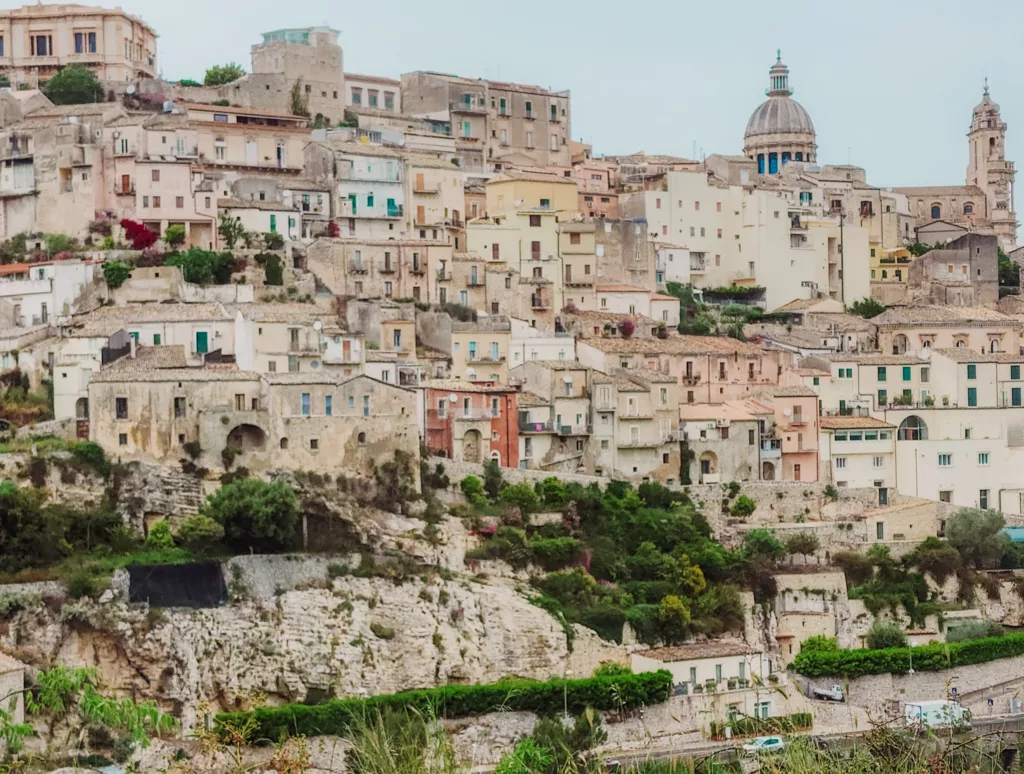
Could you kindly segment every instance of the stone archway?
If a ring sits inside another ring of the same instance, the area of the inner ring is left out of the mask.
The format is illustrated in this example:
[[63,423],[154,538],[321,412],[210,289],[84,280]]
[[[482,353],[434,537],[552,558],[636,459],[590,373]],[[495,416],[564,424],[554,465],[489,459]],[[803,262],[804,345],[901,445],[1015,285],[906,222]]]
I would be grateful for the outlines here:
[[769,461],[764,461],[762,464],[762,481],[774,481],[776,474],[775,465]]
[[701,454],[699,459],[700,483],[717,483],[718,467],[718,461],[716,453],[706,451]]
[[228,435],[227,443],[244,453],[258,451],[263,451],[266,447],[267,437],[263,430],[255,425],[247,424],[241,424],[232,429]]
[[76,419],[81,420],[89,420],[89,405],[88,398],[82,397],[76,401]]
[[462,439],[463,447],[463,461],[471,463],[481,463],[481,434],[478,430],[470,429],[465,434]]
[[906,335],[902,334],[897,334],[893,339],[892,354],[897,355],[901,355],[906,353],[909,347],[909,341]]

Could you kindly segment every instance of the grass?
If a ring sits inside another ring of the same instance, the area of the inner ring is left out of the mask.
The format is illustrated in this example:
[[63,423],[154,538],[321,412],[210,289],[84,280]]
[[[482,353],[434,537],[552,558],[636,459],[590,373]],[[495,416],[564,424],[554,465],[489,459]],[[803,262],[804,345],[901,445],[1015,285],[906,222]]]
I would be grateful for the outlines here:
[[191,552],[182,548],[175,548],[160,550],[142,549],[119,555],[110,554],[109,549],[71,556],[56,564],[41,568],[29,568],[13,573],[0,574],[0,583],[11,584],[47,581],[67,581],[71,579],[79,580],[87,576],[97,580],[108,579],[117,570],[133,565],[166,565],[185,564],[196,560],[196,556]]
[[63,439],[52,436],[45,436],[37,438],[16,438],[6,442],[0,443],[0,454],[17,453],[30,453],[34,446],[40,455],[60,451],[72,451],[82,442]]

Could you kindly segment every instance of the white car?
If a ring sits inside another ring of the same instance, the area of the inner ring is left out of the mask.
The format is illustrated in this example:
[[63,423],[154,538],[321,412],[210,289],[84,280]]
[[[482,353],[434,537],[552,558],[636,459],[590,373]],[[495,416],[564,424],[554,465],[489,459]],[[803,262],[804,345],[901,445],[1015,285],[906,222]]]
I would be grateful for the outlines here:
[[766,736],[756,738],[742,746],[743,752],[754,754],[782,751],[785,747],[785,743],[781,736]]

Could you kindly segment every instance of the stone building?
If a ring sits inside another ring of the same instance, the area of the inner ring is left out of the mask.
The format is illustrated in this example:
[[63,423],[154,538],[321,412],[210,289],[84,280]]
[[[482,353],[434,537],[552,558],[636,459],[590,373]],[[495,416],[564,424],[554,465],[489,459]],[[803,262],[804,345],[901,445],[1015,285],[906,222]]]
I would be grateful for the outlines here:
[[429,115],[450,119],[460,165],[465,171],[480,173],[492,170],[496,164],[570,167],[570,96],[568,91],[555,92],[535,86],[460,77],[430,72],[418,71],[401,75],[401,97],[403,110],[412,115]]
[[945,244],[942,248],[933,250],[913,260],[908,266],[908,290],[912,297],[935,305],[970,306],[993,306],[999,301],[998,238],[994,235],[970,233]]
[[564,361],[531,360],[511,370],[508,378],[522,387],[523,392],[519,395],[519,426],[520,466],[525,468],[570,473],[594,473],[594,450],[592,445],[593,419],[589,389],[591,377],[589,369],[572,360]]
[[436,287],[452,269],[452,245],[433,241],[343,239],[317,239],[307,250],[305,265],[334,295],[366,299],[408,298],[424,302],[436,298]]
[[1015,165],[1005,157],[1007,124],[1001,117],[999,105],[992,101],[986,81],[981,102],[974,108],[968,138],[969,155],[965,186],[901,187],[893,189],[907,196],[919,227],[940,220],[972,230],[996,234],[1002,247],[1008,251],[1017,245],[1017,226],[1014,191]]
[[433,454],[461,462],[482,463],[495,458],[502,467],[519,467],[518,408],[518,392],[516,388],[502,385],[451,380],[428,380],[423,383],[425,408],[423,440]]
[[383,77],[350,73],[345,73],[345,108],[366,108],[372,110],[379,110],[396,114],[402,114],[401,90],[401,81]]
[[683,438],[690,453],[684,463],[688,465],[689,480],[691,484],[715,484],[734,481],[756,481],[761,479],[761,452],[760,423],[758,417],[730,404],[716,404],[688,405],[684,404],[679,407]]
[[139,17],[130,14],[119,8],[109,9],[69,3],[46,4],[40,3],[0,11],[0,72],[7,77],[14,88],[27,87],[36,88],[68,64],[84,64],[102,81],[125,84],[140,78],[153,78],[157,73],[157,33]]

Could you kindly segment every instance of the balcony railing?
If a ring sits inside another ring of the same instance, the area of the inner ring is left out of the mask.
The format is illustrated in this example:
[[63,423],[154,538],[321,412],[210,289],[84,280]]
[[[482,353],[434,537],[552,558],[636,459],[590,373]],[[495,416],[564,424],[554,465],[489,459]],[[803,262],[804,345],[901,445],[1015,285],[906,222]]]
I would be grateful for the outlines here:
[[543,298],[531,297],[531,308],[541,310],[552,308],[552,304],[551,300]]
[[453,412],[453,419],[456,421],[478,421],[494,419],[498,416],[489,408],[472,408],[468,410],[465,409]]
[[451,100],[449,106],[450,112],[470,114],[486,114],[488,111],[486,104],[481,105],[478,98],[475,97],[468,102],[462,99]]
[[115,185],[115,195],[134,195],[136,192],[136,188],[134,184],[130,184],[130,185],[126,187],[122,185]]
[[366,265],[360,262],[352,261],[349,265],[349,272],[355,274],[365,274],[369,271]]
[[520,420],[519,423],[519,429],[520,433],[548,433],[554,431],[554,425],[552,421],[542,422],[531,422]]
[[584,277],[566,278],[565,283],[568,286],[594,286],[595,281],[593,276],[582,276]]
[[452,281],[452,275],[444,269],[438,269],[436,275],[438,281]]
[[470,352],[466,362],[471,363],[494,364],[506,362],[505,356],[498,356],[496,357],[489,354]]
[[403,217],[404,213],[404,207],[400,204],[399,206],[387,208],[386,218],[399,218]]
[[767,439],[762,441],[761,446],[761,457],[766,459],[781,458],[781,439]]

